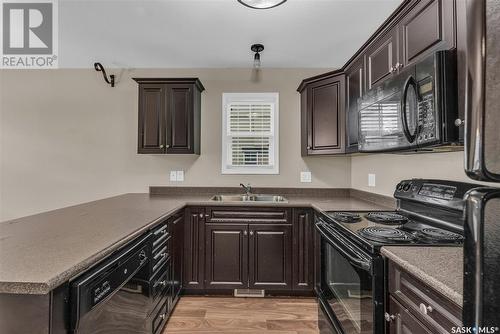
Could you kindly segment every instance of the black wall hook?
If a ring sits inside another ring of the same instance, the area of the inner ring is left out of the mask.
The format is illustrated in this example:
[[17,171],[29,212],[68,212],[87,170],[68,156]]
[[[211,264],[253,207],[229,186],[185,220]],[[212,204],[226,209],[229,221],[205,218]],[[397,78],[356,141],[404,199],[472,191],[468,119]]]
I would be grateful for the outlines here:
[[101,71],[103,75],[104,81],[112,86],[110,87],[114,87],[115,83],[115,75],[110,75],[109,78],[110,76],[109,80],[108,77],[102,64],[97,62],[93,64],[96,71]]

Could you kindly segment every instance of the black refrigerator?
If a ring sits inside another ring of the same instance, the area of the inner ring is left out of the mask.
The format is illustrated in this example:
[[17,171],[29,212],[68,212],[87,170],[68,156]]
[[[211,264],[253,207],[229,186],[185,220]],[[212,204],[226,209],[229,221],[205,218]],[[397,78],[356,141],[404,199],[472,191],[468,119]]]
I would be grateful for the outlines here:
[[[465,149],[465,171],[470,178],[481,181],[500,182],[500,0],[467,0],[466,96]],[[500,327],[500,188],[485,187],[476,189],[466,194],[467,206],[467,222],[464,228],[465,235],[464,254],[464,287],[463,318],[464,326],[476,328],[476,333],[489,329],[497,332],[496,328]]]

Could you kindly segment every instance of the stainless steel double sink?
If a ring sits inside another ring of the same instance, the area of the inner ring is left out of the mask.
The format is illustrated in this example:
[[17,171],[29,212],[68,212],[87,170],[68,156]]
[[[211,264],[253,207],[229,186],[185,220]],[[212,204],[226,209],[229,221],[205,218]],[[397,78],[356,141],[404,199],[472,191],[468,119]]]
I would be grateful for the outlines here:
[[211,198],[212,201],[223,202],[260,202],[281,203],[285,203],[289,201],[285,197],[278,195],[257,194],[241,195],[224,195],[218,194]]

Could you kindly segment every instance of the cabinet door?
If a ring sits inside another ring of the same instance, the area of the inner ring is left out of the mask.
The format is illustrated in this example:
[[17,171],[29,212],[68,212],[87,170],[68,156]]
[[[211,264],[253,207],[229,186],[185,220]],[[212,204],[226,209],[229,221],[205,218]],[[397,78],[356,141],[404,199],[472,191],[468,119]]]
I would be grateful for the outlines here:
[[364,57],[361,57],[352,64],[349,67],[346,72],[346,98],[347,96],[346,105],[346,142],[345,146],[346,153],[353,153],[358,151],[358,117],[359,109],[358,100],[363,94],[365,90],[365,74]]
[[313,212],[309,209],[294,209],[293,214],[293,289],[298,290],[302,290],[313,291],[314,279],[314,262],[313,229]]
[[138,144],[138,153],[147,153],[152,154],[161,153],[165,153],[165,112],[166,108],[165,99],[166,92],[164,84],[141,84],[139,87],[139,97]]
[[244,224],[209,224],[205,226],[206,254],[206,289],[229,288],[227,289],[246,288],[248,284],[248,225]]
[[169,84],[167,87],[167,153],[193,153],[193,85],[187,84]]
[[204,208],[188,208],[186,211],[186,215],[184,223],[184,260],[183,285],[185,289],[204,289],[204,218],[205,212]]
[[392,317],[388,319],[388,329],[389,327],[388,333],[393,334],[429,334],[433,333],[422,324],[414,317],[400,304],[391,296],[389,303],[389,311],[387,315]]
[[335,154],[344,152],[344,124],[345,102],[345,75],[339,75],[312,83],[307,88],[307,144],[307,155]]
[[183,247],[184,243],[184,226],[183,222],[185,217],[182,215],[174,218],[171,223],[172,237],[172,266],[173,270],[172,277],[172,291],[173,303],[177,302],[178,297],[182,288]]
[[291,260],[291,249],[292,241],[291,232],[292,230],[291,225],[279,225],[249,224],[249,288],[258,289],[268,289],[272,290],[285,289],[291,289],[292,280],[291,269],[292,265]]
[[450,49],[455,47],[455,25],[454,20],[455,14],[455,1],[447,0],[420,0],[416,4],[402,19],[400,23],[400,58],[405,66],[409,65],[437,50],[444,49]]
[[398,61],[398,32],[397,28],[393,28],[373,42],[366,51],[367,76],[368,89],[371,89],[374,85],[382,82],[390,76],[394,71],[394,67]]

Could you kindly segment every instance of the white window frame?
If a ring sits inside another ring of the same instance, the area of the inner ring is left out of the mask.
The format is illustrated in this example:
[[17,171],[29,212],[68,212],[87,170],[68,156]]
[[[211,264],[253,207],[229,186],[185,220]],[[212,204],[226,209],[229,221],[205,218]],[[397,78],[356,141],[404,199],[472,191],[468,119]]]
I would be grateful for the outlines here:
[[[222,93],[222,155],[222,166],[221,170],[222,174],[279,174],[279,93],[276,92],[272,93]],[[228,108],[231,103],[247,103],[249,102],[258,103],[274,103],[274,109],[271,118],[271,126],[273,130],[272,143],[269,157],[272,162],[272,166],[231,166],[228,161],[229,153],[229,147],[228,114]]]

